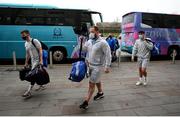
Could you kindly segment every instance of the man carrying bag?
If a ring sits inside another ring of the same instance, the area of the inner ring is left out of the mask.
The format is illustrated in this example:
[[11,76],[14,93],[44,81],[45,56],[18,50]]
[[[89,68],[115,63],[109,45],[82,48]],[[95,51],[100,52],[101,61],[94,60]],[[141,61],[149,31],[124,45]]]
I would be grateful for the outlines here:
[[39,80],[45,77],[43,77],[43,72],[45,74],[47,75],[44,75],[44,76],[48,76],[48,77],[45,78],[48,78],[48,82],[49,80],[49,76],[47,72],[43,67],[42,65],[43,63],[42,54],[42,50],[41,43],[36,39],[32,39],[30,36],[30,34],[28,30],[23,30],[21,33],[21,35],[22,39],[26,41],[25,44],[26,52],[25,69],[28,65],[29,60],[31,57],[31,71],[29,73],[25,74],[25,80],[29,81],[30,83],[30,84],[26,92],[21,96],[26,97],[32,96],[31,95],[31,91],[35,83],[39,84],[41,86],[38,89],[40,89],[44,88],[43,84],[42,82],[42,86],[41,83],[37,83],[37,79]]

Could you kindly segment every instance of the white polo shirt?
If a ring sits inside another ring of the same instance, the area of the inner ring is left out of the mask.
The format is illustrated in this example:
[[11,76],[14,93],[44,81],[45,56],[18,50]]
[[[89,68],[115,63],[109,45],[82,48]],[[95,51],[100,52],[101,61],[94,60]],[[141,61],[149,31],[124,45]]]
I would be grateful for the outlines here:
[[32,69],[36,67],[37,64],[38,66],[39,62],[39,54],[36,48],[39,48],[37,49],[41,48],[41,44],[37,39],[33,39],[34,45],[35,43],[36,49],[32,43],[32,39],[31,37],[29,42],[26,41],[25,44],[26,52],[28,52],[31,58]]

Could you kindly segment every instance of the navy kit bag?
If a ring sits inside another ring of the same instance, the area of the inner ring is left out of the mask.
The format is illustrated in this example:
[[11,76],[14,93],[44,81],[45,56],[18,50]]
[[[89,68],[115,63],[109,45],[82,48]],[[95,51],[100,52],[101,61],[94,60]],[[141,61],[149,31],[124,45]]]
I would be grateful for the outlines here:
[[34,82],[38,84],[39,85],[44,85],[50,82],[49,74],[48,73],[44,67],[43,65],[37,65],[34,69],[29,72],[27,72],[29,73],[25,75],[25,80],[30,82]]
[[29,67],[24,67],[23,69],[19,70],[19,77],[21,81],[22,81],[26,80],[25,76],[31,71],[31,68]]
[[72,68],[69,79],[70,80],[74,82],[81,82],[85,77],[86,75],[87,77],[87,66],[85,62],[83,61],[80,61],[76,62],[72,64]]
[[151,50],[151,54],[154,55],[160,55],[161,52],[160,49],[161,48],[159,43],[155,43],[157,44],[153,43],[154,47],[153,45],[153,50]]
[[161,48],[160,50],[161,47],[159,43],[157,43],[153,42],[150,38],[146,38],[146,40],[152,43],[153,43],[153,49],[151,50],[151,54],[155,56],[156,55],[160,55],[161,51],[160,52]]

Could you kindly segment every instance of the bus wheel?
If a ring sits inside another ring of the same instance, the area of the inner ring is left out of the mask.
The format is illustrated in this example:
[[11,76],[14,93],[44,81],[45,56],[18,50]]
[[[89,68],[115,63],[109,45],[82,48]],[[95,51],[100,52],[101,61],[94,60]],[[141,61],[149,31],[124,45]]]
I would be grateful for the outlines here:
[[179,51],[175,48],[171,48],[169,51],[169,55],[168,53],[169,57],[173,58],[171,57],[173,57],[173,52],[175,52],[175,56],[177,56],[178,52]]
[[56,50],[52,52],[53,62],[58,63],[56,62],[60,62],[64,59],[65,55],[63,51],[61,50]]

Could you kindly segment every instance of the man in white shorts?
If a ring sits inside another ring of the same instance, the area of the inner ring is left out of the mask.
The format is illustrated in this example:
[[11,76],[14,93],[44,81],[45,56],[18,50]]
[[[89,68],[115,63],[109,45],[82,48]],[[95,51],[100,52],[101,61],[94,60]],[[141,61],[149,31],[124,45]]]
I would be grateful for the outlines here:
[[99,31],[98,27],[95,26],[90,28],[89,40],[85,43],[85,45],[83,48],[87,51],[86,60],[89,67],[90,80],[89,81],[89,88],[87,96],[84,101],[79,107],[83,109],[87,109],[88,108],[88,104],[94,92],[95,88],[95,86],[97,87],[98,91],[97,95],[94,98],[94,100],[96,100],[100,99],[104,97],[104,94],[102,90],[101,78],[100,76],[103,70],[102,69],[104,66],[104,71],[105,73],[109,73],[109,68],[111,64],[111,51],[109,46],[106,40],[101,39],[101,38],[99,35]]
[[132,55],[132,61],[134,61],[134,56],[137,55],[137,57],[139,68],[139,82],[138,80],[136,84],[137,86],[142,85],[146,86],[147,84],[147,71],[146,71],[149,61],[150,61],[151,51],[153,48],[153,43],[152,43],[150,38],[145,38],[145,32],[143,31],[139,31],[139,39],[137,40],[136,41],[133,48]]

